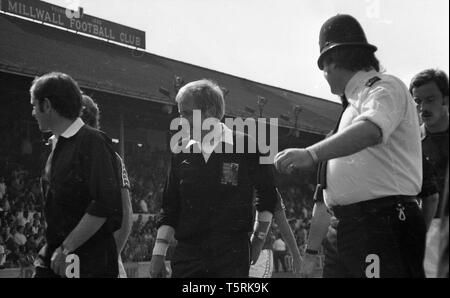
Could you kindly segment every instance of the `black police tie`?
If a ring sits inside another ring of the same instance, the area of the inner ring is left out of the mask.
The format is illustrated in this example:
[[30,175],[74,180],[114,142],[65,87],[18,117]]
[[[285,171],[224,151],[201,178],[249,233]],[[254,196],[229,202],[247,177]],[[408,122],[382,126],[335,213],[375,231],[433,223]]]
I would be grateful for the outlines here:
[[[326,189],[327,185],[326,177],[327,175],[326,171],[327,167],[327,161],[326,161],[318,163],[317,181],[316,192],[315,190],[314,199],[316,201],[323,201],[323,190]],[[342,111],[334,129],[333,130],[327,137],[329,137],[333,135],[337,132],[343,115],[345,111],[349,104],[349,103],[345,95],[344,94],[341,98],[342,104]]]

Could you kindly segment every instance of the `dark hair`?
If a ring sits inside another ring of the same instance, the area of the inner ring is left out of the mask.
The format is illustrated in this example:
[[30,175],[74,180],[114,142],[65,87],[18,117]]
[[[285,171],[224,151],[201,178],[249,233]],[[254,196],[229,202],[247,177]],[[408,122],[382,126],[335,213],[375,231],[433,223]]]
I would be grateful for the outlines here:
[[82,112],[81,117],[84,122],[90,126],[94,128],[99,129],[100,127],[100,112],[98,106],[91,97],[90,97],[86,95],[82,95]]
[[351,71],[359,71],[363,70],[368,71],[374,68],[376,71],[380,71],[380,64],[378,59],[377,59],[373,50],[369,48],[364,47],[346,46],[341,46],[327,52],[323,59],[325,64],[335,63],[337,67],[345,69]]
[[434,81],[443,96],[449,96],[449,80],[447,75],[444,71],[437,69],[427,69],[414,76],[411,81],[409,89],[412,94],[413,89],[421,86]]
[[54,110],[61,116],[68,119],[73,120],[80,116],[81,108],[82,93],[76,81],[67,74],[56,72],[51,72],[40,77],[36,77],[33,81],[30,90],[30,94],[39,101],[39,105],[42,110],[43,99],[47,98],[50,102]]

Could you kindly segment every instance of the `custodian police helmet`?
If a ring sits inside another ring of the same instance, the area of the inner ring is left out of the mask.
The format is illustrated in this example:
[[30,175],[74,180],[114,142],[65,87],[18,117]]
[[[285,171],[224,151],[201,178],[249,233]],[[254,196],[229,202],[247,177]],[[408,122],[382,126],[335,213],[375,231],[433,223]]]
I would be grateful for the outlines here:
[[368,43],[363,29],[357,20],[349,15],[339,14],[327,20],[323,25],[320,31],[319,41],[320,51],[320,56],[318,60],[318,65],[321,70],[323,69],[323,59],[325,54],[331,50],[338,47],[346,46],[365,47],[370,49],[375,52],[377,47]]

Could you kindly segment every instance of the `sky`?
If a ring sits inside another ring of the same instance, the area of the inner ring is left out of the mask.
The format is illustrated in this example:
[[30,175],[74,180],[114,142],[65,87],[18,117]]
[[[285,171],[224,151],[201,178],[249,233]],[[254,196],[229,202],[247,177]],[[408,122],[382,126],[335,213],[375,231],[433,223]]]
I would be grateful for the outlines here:
[[258,82],[334,101],[339,101],[332,93],[316,63],[319,53],[318,39],[321,26],[327,19],[337,14],[351,14],[359,20],[365,31],[369,42],[378,47],[377,56],[386,72],[398,76],[407,84],[416,73],[430,67],[439,68],[448,73],[449,67],[449,0],[224,0],[47,0],[47,2],[66,7],[83,7],[84,13],[146,31],[146,51],[158,55],[219,71]]

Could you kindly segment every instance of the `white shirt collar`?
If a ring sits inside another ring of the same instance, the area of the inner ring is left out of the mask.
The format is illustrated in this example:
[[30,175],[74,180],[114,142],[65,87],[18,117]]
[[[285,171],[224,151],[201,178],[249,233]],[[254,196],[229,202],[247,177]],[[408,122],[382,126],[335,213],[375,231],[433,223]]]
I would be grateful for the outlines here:
[[[213,140],[215,141],[212,147],[213,150],[220,142],[224,142],[228,144],[233,145],[234,144],[233,139],[233,134],[232,130],[227,127],[226,125],[221,122],[218,122],[214,129],[215,134]],[[195,144],[199,144],[199,141],[192,139],[190,139],[187,143],[185,149],[186,147],[186,149]],[[202,148],[205,147],[207,148],[212,146],[210,144],[204,143],[206,144],[202,144]]]
[[84,124],[85,124],[81,118],[77,118],[61,135],[61,136],[65,138],[69,138],[75,135],[81,128]]
[[[85,124],[82,119],[78,117],[61,135],[61,136],[65,138],[69,138],[75,135],[84,125]],[[55,148],[58,140],[58,137],[54,135],[53,135],[49,138],[49,142],[50,142],[52,146],[52,151]]]
[[210,156],[215,149],[219,143],[223,142],[232,145],[234,144],[233,139],[233,133],[231,129],[221,122],[218,122],[213,129],[214,133],[213,144],[207,143],[202,143],[201,146],[199,141],[191,139],[187,142],[185,149],[187,149],[195,144],[200,147],[206,163]]
[[351,103],[356,103],[354,102],[358,100],[358,93],[361,89],[366,87],[366,84],[369,79],[378,75],[380,75],[378,71],[373,70],[369,70],[371,71],[359,71],[351,78],[347,84],[344,92],[346,97],[350,104]]

